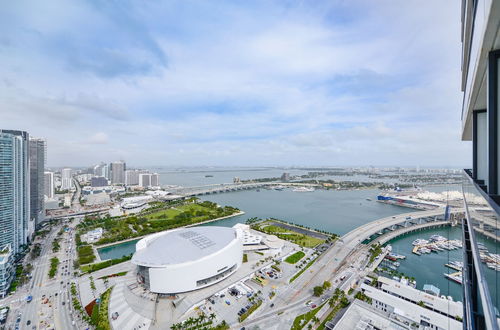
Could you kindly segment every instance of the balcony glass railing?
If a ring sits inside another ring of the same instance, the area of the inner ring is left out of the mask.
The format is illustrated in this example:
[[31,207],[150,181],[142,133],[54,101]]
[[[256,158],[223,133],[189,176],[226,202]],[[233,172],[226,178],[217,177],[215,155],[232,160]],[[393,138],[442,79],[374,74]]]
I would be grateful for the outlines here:
[[477,184],[472,179],[469,171],[465,171],[462,185],[465,216],[462,227],[464,234],[464,264],[470,266],[464,272],[464,299],[465,307],[471,309],[476,320],[484,319],[484,325],[477,324],[476,329],[485,327],[489,329],[498,329],[497,322],[498,310],[500,306],[500,291],[498,287],[500,276],[500,238],[499,221],[500,209],[497,203]]

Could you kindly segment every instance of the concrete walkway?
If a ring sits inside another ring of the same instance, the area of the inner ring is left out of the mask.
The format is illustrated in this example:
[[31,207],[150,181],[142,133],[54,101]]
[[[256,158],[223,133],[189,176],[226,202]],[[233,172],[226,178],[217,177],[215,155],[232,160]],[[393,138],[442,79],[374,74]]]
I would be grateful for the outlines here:
[[110,320],[111,325],[112,329],[119,330],[126,330],[149,329],[150,323],[151,325],[151,320],[137,313],[130,307],[126,301],[124,294],[124,290],[127,290],[125,283],[121,282],[116,284],[112,291],[109,305],[109,309],[110,317],[113,313],[118,312],[120,316],[115,320]]

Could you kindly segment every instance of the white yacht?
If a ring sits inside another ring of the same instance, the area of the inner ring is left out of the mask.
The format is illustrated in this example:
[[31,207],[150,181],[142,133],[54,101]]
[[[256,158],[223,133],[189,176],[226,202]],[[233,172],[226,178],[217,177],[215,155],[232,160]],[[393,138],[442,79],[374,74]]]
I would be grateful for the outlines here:
[[422,239],[417,239],[415,240],[414,240],[412,244],[415,246],[420,245],[428,244],[429,242],[428,240]]
[[306,187],[298,187],[291,190],[294,192],[311,192],[315,191],[315,189],[311,187],[310,188]]

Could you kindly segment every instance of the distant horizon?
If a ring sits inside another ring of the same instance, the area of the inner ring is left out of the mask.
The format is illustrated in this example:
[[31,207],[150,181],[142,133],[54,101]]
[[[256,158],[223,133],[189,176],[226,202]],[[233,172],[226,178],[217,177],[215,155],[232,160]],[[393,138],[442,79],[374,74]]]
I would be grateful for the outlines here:
[[[415,169],[418,167],[421,169],[445,169],[460,170],[470,168],[467,166],[460,167],[444,166],[407,165],[131,165],[125,160],[128,170],[129,168],[136,169],[158,168],[177,169],[208,169],[212,168],[217,169],[221,169],[225,168],[230,169],[269,169],[273,168],[282,169],[300,169],[319,168],[324,169],[347,168],[367,168],[372,167],[376,169],[387,168]],[[52,165],[45,167],[48,169],[54,168],[59,169],[64,168],[85,169],[97,165],[98,163],[87,165],[76,165],[72,166],[68,165]],[[110,163],[112,161],[104,163]]]

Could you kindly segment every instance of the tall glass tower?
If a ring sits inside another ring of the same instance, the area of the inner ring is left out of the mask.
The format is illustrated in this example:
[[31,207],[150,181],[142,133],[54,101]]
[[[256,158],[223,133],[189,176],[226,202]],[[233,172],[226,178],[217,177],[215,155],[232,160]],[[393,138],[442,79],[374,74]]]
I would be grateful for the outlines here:
[[45,184],[44,174],[46,154],[46,143],[44,139],[30,138],[29,143],[30,150],[29,151],[30,173],[30,199],[31,219],[34,219],[35,223],[34,222],[35,227],[45,220],[44,200]]
[[27,132],[22,131],[0,130],[0,265],[0,297],[5,295],[12,279],[12,275],[13,268],[11,264],[14,256],[21,251],[21,246],[27,243],[30,218],[29,169],[29,136]]

